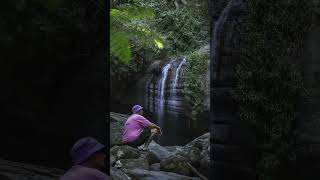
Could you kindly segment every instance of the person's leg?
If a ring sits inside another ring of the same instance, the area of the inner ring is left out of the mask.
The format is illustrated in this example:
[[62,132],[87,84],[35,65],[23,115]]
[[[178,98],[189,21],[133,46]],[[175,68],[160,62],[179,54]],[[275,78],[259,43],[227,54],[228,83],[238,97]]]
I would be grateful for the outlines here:
[[152,140],[153,140],[157,133],[156,129],[151,130],[149,129],[144,129],[142,133],[140,135],[135,141],[127,143],[127,145],[132,146],[130,147],[134,147],[136,148],[144,144],[145,145],[141,148],[139,149],[143,150],[146,149]]
[[140,135],[135,141],[131,142],[130,143],[131,146],[137,148],[139,146],[143,145],[148,139],[151,133],[150,129],[144,129],[143,132],[142,131]]

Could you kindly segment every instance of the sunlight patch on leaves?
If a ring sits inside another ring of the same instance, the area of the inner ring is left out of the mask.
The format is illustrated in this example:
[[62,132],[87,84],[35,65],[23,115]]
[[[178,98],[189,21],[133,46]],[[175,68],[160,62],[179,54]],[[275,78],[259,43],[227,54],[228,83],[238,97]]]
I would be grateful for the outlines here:
[[164,47],[164,45],[160,39],[154,39],[155,45],[158,49],[163,49]]

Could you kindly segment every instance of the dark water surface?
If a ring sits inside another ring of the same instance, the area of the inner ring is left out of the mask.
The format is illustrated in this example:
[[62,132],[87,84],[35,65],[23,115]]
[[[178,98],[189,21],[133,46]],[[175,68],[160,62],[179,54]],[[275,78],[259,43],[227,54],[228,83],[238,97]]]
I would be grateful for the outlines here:
[[[162,117],[161,127],[163,132],[163,134],[159,139],[158,137],[158,142],[160,145],[167,146],[180,145],[184,145],[188,143],[194,139],[202,135],[207,132],[209,132],[209,119],[204,117],[200,118],[195,121],[192,120],[185,115],[181,114],[181,115],[165,113]],[[153,115],[152,117],[157,120],[157,123],[160,124],[157,115]]]

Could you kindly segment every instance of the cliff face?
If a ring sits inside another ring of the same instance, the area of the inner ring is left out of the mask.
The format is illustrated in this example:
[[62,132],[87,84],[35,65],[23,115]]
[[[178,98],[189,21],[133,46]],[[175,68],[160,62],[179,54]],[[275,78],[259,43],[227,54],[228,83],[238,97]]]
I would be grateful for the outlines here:
[[211,89],[210,92],[211,121],[211,138],[210,142],[212,143],[211,150],[211,165],[212,171],[211,178],[219,180],[226,179],[254,179],[254,174],[253,169],[254,165],[253,160],[253,148],[254,140],[248,125],[240,121],[237,104],[233,100],[231,93],[236,86],[236,82],[234,69],[239,61],[240,57],[239,53],[241,36],[241,19],[244,9],[239,1],[230,0],[225,4],[221,1],[212,1],[211,6],[214,12],[219,3],[221,10],[211,14],[211,28],[210,71],[211,69],[210,84]]
[[[212,143],[211,166],[213,170],[212,177],[215,179],[235,179],[241,177],[244,179],[255,179],[254,175],[255,159],[256,156],[254,135],[248,124],[240,120],[238,112],[238,106],[231,96],[231,92],[235,89],[236,81],[234,69],[241,58],[238,52],[241,47],[241,37],[245,36],[245,32],[241,25],[246,23],[246,19],[242,19],[245,12],[243,8],[244,2],[238,6],[231,8],[224,24],[219,27],[218,35],[211,43],[211,106],[211,141]],[[298,129],[297,150],[297,160],[293,167],[288,167],[289,171],[293,178],[302,179],[313,179],[320,176],[318,172],[319,162],[319,101],[319,52],[319,27],[314,25],[313,30],[306,42],[306,46],[303,51],[300,59],[305,85],[308,90],[310,95],[308,99],[303,99],[298,113],[300,117],[297,125]],[[310,8],[319,8],[319,1],[308,1]],[[217,17],[217,13],[211,14],[213,20],[211,30],[214,33],[214,27]],[[213,9],[217,9],[219,1],[215,1],[211,4]],[[290,4],[290,0],[286,3]]]

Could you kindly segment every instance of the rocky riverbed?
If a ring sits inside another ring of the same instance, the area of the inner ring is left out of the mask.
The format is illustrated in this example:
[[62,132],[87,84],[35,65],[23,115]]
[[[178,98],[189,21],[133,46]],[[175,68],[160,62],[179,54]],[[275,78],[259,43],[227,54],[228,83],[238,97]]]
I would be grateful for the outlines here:
[[151,142],[147,150],[148,151],[140,151],[137,149],[126,145],[122,145],[121,141],[123,126],[128,116],[123,114],[115,113],[110,113],[111,122],[110,125],[110,137],[111,135],[110,143],[111,147],[110,152],[110,169],[111,177],[116,180],[195,180],[201,180],[200,176],[209,177],[210,157],[210,146],[209,142],[210,134],[206,133],[183,146],[161,146],[154,141]]

